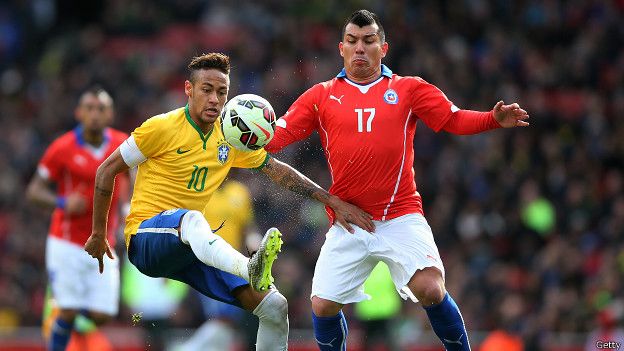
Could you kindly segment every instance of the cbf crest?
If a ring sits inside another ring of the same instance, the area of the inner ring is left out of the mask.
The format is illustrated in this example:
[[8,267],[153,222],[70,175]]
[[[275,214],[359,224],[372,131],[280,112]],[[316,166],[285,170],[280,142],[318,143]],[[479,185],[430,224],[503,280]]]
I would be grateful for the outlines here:
[[218,161],[222,164],[226,163],[229,157],[230,147],[224,140],[222,143],[220,143],[217,149],[217,157]]
[[392,89],[388,89],[384,94],[384,98],[383,96],[384,101],[388,104],[397,104],[399,99],[398,98],[398,94]]

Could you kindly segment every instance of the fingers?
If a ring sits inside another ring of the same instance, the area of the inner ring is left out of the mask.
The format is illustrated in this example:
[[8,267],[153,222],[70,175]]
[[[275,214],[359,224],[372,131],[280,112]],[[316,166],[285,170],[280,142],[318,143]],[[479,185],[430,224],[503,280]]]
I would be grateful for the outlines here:
[[351,225],[345,220],[342,218],[338,218],[337,216],[336,220],[339,224],[343,226],[349,233],[354,234],[355,232],[355,231]]
[[361,227],[370,233],[374,233],[375,231],[375,225],[373,221],[372,220],[372,215],[371,217],[368,213],[364,213],[364,215],[362,218],[362,223]]
[[103,256],[99,256],[101,257],[98,257],[99,266],[99,270],[100,274],[103,273],[104,267]]
[[501,111],[502,109],[502,107],[504,103],[501,99],[500,101],[497,102],[493,109],[495,111]]
[[112,256],[112,252],[109,246],[107,245],[106,249],[106,253],[107,255],[110,259],[114,259],[113,254]]

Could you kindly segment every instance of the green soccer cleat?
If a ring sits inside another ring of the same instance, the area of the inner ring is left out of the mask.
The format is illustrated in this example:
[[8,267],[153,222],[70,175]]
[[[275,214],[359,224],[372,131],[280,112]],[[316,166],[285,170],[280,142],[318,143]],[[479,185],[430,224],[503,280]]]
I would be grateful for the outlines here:
[[276,228],[270,228],[264,236],[257,251],[252,256],[249,261],[248,266],[249,278],[252,288],[257,291],[264,291],[270,288],[274,280],[271,273],[273,263],[281,250],[281,246],[283,242],[281,238],[282,236],[281,232]]

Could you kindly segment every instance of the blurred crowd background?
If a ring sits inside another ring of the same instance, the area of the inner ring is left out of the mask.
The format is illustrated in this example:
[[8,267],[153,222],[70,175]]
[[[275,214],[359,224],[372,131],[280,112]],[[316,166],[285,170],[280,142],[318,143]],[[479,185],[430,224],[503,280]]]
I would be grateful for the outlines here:
[[[101,1],[8,0],[0,3],[0,295],[0,327],[39,326],[46,283],[44,251],[49,215],[25,203],[24,191],[46,146],[56,137],[74,126],[73,112],[79,93],[94,82],[105,86],[115,98],[116,128],[129,132],[147,118],[185,104],[183,86],[190,57],[215,50],[232,56],[231,94],[254,93],[266,97],[280,116],[305,89],[336,75],[343,66],[337,47],[345,17],[361,7],[379,13],[391,49],[384,62],[398,75],[418,75],[439,87],[459,108],[489,110],[499,100],[518,103],[531,114],[530,128],[495,131],[475,136],[436,134],[420,123],[414,142],[416,178],[424,207],[445,264],[447,285],[460,305],[469,330],[486,332],[502,328],[521,336],[527,350],[546,350],[558,343],[583,344],[589,332],[622,324],[624,311],[624,0],[521,1],[483,0],[430,1],[301,0],[289,1],[115,0]],[[257,173],[242,171],[235,175],[252,190],[257,228],[280,227],[285,235],[285,249],[274,269],[278,287],[289,300],[291,328],[304,330],[311,327],[309,294],[314,266],[327,226],[323,208],[274,185]],[[331,185],[326,163],[316,136],[277,155],[325,187]],[[420,307],[406,302],[392,318],[396,332],[408,338],[430,328]],[[173,327],[194,328],[204,320],[192,295],[188,295],[168,321]],[[115,325],[131,325],[131,311],[124,305]],[[355,331],[359,322],[351,318]]]

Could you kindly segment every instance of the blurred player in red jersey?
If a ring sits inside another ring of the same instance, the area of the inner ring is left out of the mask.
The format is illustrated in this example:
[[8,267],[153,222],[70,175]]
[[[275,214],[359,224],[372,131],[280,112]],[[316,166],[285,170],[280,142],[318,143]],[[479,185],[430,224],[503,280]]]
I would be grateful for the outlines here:
[[[83,246],[90,234],[92,222],[92,209],[95,175],[99,166],[129,135],[108,127],[113,121],[113,100],[105,90],[95,87],[84,91],[74,112],[79,125],[73,130],[62,135],[49,146],[39,164],[38,168],[27,189],[27,196],[30,201],[45,208],[54,209],[52,216],[46,248],[46,265],[53,296],[59,308],[58,318],[52,324],[48,350],[66,350],[76,315],[83,312],[99,326],[118,313],[119,289],[119,271],[118,260],[107,258],[110,269],[100,276],[98,264],[83,250]],[[109,212],[108,240],[114,245],[118,219],[118,210]],[[54,183],[56,191],[51,190]],[[117,202],[117,196],[112,201]]]
[[[459,109],[436,87],[417,77],[401,77],[380,62],[389,50],[383,28],[377,16],[366,10],[358,10],[346,21],[338,48],[345,67],[334,79],[315,85],[299,97],[277,124],[275,136],[265,150],[275,152],[296,141],[306,138],[315,130],[319,132],[333,182],[330,193],[359,207],[373,216],[376,228],[373,234],[355,226],[353,231],[334,223],[329,230],[316,265],[311,295],[315,336],[320,350],[346,350],[347,325],[341,310],[344,305],[364,300],[363,283],[380,260],[388,265],[396,288],[403,298],[421,302],[437,335],[449,351],[470,349],[465,327],[458,307],[445,289],[443,265],[429,225],[423,215],[422,202],[415,183],[413,142],[418,119],[437,132],[442,130],[455,134],[473,134],[502,127],[527,126],[528,114],[515,103],[507,105],[500,101],[487,113]],[[329,220],[333,223],[333,212],[328,209]]]

